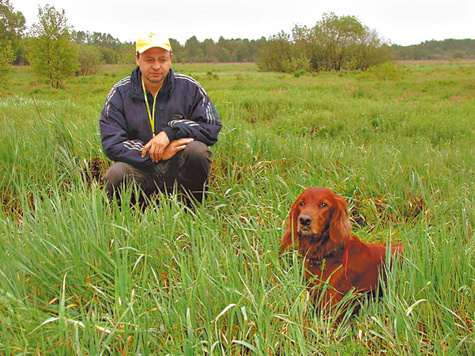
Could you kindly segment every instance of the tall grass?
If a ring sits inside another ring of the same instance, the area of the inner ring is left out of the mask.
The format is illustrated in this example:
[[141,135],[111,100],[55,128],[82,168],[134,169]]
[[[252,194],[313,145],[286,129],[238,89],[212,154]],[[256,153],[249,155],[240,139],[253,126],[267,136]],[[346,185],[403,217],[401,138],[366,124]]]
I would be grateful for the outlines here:
[[[161,196],[144,212],[126,206],[121,210],[106,198],[98,178],[109,164],[101,152],[97,121],[105,96],[113,83],[127,74],[130,68],[107,68],[98,76],[72,79],[64,88],[54,91],[34,79],[26,68],[18,68],[9,90],[0,94],[1,140],[1,260],[0,284],[1,354],[166,354],[251,355],[332,354],[378,354],[471,355],[475,350],[474,309],[474,138],[475,88],[473,63],[452,63],[441,65],[402,65],[395,68],[397,75],[386,80],[385,73],[348,72],[298,76],[258,72],[253,64],[176,65],[176,69],[202,81],[225,123],[218,144],[213,147],[213,169],[207,202],[191,211],[173,197]],[[291,204],[305,186],[325,185],[347,198],[355,232],[366,241],[402,241],[406,248],[404,259],[390,271],[383,298],[377,302],[364,301],[360,314],[338,324],[314,311],[302,280],[303,266],[295,251],[277,255],[284,220]]]

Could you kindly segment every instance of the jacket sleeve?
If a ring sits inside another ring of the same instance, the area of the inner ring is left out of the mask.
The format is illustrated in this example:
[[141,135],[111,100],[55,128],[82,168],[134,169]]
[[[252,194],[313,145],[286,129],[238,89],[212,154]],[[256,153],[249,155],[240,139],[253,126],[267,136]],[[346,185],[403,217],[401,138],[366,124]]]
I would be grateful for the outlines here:
[[176,114],[164,129],[171,141],[186,137],[190,137],[196,140],[204,143],[208,146],[211,146],[217,142],[219,132],[221,129],[222,125],[217,112],[213,104],[201,85],[197,83],[192,98],[193,102],[188,117],[184,117]]
[[139,139],[132,140],[128,138],[126,118],[124,112],[123,102],[121,97],[121,93],[113,88],[102,110],[99,122],[100,126],[101,140],[106,156],[113,161],[125,162],[137,166],[148,166],[153,164],[149,156],[141,157],[141,153],[144,143]]

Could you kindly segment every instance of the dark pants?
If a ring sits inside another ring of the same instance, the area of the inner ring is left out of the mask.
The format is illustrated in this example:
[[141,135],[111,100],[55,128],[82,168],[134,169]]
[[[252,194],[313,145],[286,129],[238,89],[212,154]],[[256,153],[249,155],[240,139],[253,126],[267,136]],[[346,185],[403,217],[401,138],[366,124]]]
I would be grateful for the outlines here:
[[183,194],[186,203],[190,203],[190,199],[202,202],[204,197],[205,185],[207,181],[211,167],[211,157],[212,153],[204,143],[197,141],[192,141],[185,149],[178,152],[171,159],[164,161],[160,161],[150,167],[144,168],[138,168],[125,162],[114,162],[105,174],[104,179],[106,183],[105,188],[110,197],[116,196],[120,204],[120,191],[126,186],[130,186],[131,182],[137,184],[140,189],[140,194],[138,198],[133,196],[132,204],[139,202],[142,206],[147,205],[148,199],[156,192],[171,193],[176,189]]

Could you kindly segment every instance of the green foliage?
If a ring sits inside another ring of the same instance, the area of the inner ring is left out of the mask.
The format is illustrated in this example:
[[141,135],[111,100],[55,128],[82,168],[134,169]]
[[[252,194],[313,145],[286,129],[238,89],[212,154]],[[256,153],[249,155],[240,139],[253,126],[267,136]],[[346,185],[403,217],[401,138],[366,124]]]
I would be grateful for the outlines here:
[[8,86],[8,78],[10,70],[10,64],[16,60],[16,53],[18,50],[18,44],[20,36],[24,28],[25,19],[20,12],[15,12],[12,5],[10,4],[9,0],[0,0],[0,87],[5,88]]
[[115,48],[120,46],[120,41],[116,38],[109,34],[95,32],[91,33],[89,31],[83,32],[85,31],[71,31],[71,37],[74,42],[108,48]]
[[400,67],[396,64],[392,62],[385,62],[387,63],[380,64],[369,68],[361,74],[361,79],[375,78],[382,81],[389,80],[400,80],[403,76],[403,72]]
[[[98,133],[97,116],[112,85],[130,73],[132,66],[105,66],[94,76],[73,78],[59,91],[35,81],[28,68],[19,67],[9,91],[0,91],[0,260],[0,354],[15,354],[238,355],[470,355],[474,354],[474,212],[473,119],[475,91],[473,63],[427,64],[399,65],[400,75],[389,81],[352,71],[326,72],[300,76],[261,71],[253,64],[227,64],[173,65],[178,72],[189,73],[202,82],[219,111],[224,124],[219,141],[213,148],[213,166],[207,202],[191,212],[173,197],[159,196],[145,212],[108,202],[99,179],[110,164],[102,154]],[[382,298],[376,301],[363,300],[359,316],[334,324],[334,313],[325,318],[311,304],[304,284],[302,260],[292,251],[279,256],[277,252],[287,211],[303,187],[323,184],[344,196],[349,203],[354,232],[366,241],[401,241],[405,247],[404,260],[392,266]]]
[[[0,47],[5,51],[1,54],[0,65],[7,59],[9,64],[12,61],[18,63],[21,56],[21,50],[20,41],[25,25],[25,18],[21,12],[15,11],[9,0],[0,0]],[[5,68],[0,67],[0,70],[4,70]],[[5,47],[9,46],[8,51]],[[13,55],[13,59],[9,57]]]
[[416,45],[405,46],[393,45],[392,49],[397,58],[403,60],[410,60],[433,59],[443,60],[458,59],[475,59],[475,39],[447,39],[442,41],[437,41],[433,40],[424,42]]
[[101,63],[104,62],[101,51],[98,47],[87,45],[82,44],[78,46],[78,57],[79,69],[76,74],[81,75],[87,76],[88,75],[92,75],[96,73]]
[[291,35],[282,32],[272,38],[262,47],[258,61],[259,67],[264,70],[282,71],[289,73],[299,70],[312,71],[318,71],[366,69],[374,65],[386,62],[392,58],[390,49],[378,36],[376,32],[362,25],[355,16],[343,16],[339,17],[331,13],[325,15],[312,29],[304,26],[295,26]]
[[11,46],[10,41],[6,39],[0,41],[0,86],[6,89],[8,81],[9,66],[13,59],[14,58]]
[[28,58],[36,74],[45,79],[48,84],[55,88],[60,87],[65,79],[75,74],[78,68],[78,50],[76,45],[70,41],[69,28],[64,10],[58,12],[53,6],[47,5],[43,8],[39,8],[38,16],[39,22],[33,25],[32,33],[35,37],[30,40],[30,50]]
[[293,47],[290,43],[290,37],[291,36],[282,31],[271,37],[269,41],[264,42],[261,48],[257,61],[259,68],[266,70],[280,72],[286,72],[285,63],[289,64],[292,62],[294,55],[294,51]]
[[[264,36],[257,40],[239,39],[226,39],[222,37],[216,42],[211,39],[200,41],[193,35],[183,45],[171,37],[175,63],[220,62],[257,62],[261,69],[288,73],[336,70],[366,69],[393,59],[395,53],[398,59],[466,59],[475,58],[475,40],[470,39],[460,40],[449,39],[442,41],[427,41],[418,45],[408,46],[389,45],[379,38],[377,32],[367,28],[354,16],[340,16],[330,13],[325,15],[312,29],[305,26],[295,26],[290,34],[281,32],[267,40]],[[101,53],[101,60],[108,64],[120,64],[133,63],[134,43],[122,42],[110,34],[81,31],[70,31],[70,39],[73,43],[88,45],[99,49]],[[8,39],[12,48],[14,64],[29,64],[27,39],[23,35],[25,20],[23,14],[15,11],[8,0],[0,0],[0,39]],[[78,60],[83,62],[85,53],[81,53]]]
[[[256,40],[238,39],[225,39],[222,37],[216,42],[211,39],[206,39],[200,42],[195,36],[191,36],[183,45],[173,38],[170,39],[173,50],[175,63],[216,62],[251,62],[255,60],[260,47],[265,41],[265,39]],[[99,48],[101,51],[103,59],[107,64],[128,63],[132,61],[135,48],[134,43],[122,43],[108,34],[73,31],[72,38],[75,43],[86,44]]]
[[215,42],[211,39],[206,39],[201,42],[195,36],[191,36],[182,46],[177,40],[172,40],[172,45],[176,62],[235,62],[250,62],[254,61],[260,47],[264,40],[230,39],[219,38],[218,42]]

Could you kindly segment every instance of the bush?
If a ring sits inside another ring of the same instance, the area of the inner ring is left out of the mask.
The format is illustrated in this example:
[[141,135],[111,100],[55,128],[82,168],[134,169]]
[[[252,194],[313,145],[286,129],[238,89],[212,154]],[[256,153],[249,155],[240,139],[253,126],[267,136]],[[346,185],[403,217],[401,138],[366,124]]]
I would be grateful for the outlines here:
[[397,80],[402,78],[403,74],[399,67],[394,64],[390,62],[377,65],[370,68],[362,74],[362,78],[372,77],[378,80],[382,81],[393,80]]
[[260,69],[271,71],[294,72],[301,70],[309,71],[354,70],[364,70],[372,66],[389,61],[393,56],[390,48],[378,35],[376,31],[372,30],[360,23],[358,19],[352,16],[337,16],[332,13],[325,15],[312,29],[304,26],[295,26],[291,35],[283,32],[271,37],[261,48],[258,63]]
[[0,47],[0,86],[2,87],[6,87],[7,85],[7,78],[9,71],[9,65],[13,60],[14,59],[10,42],[7,40],[8,41],[3,41],[3,42]]
[[99,65],[103,62],[100,49],[96,47],[87,45],[79,45],[78,51],[78,55],[79,69],[76,73],[76,75],[82,75],[86,76],[88,75],[92,75],[96,73]]
[[78,68],[77,55],[77,45],[70,41],[69,28],[64,10],[58,12],[52,5],[47,5],[43,8],[39,8],[39,22],[33,25],[32,30],[33,37],[29,40],[29,53],[28,58],[36,74],[45,79],[48,84],[55,88],[60,87],[66,78],[75,74]]

